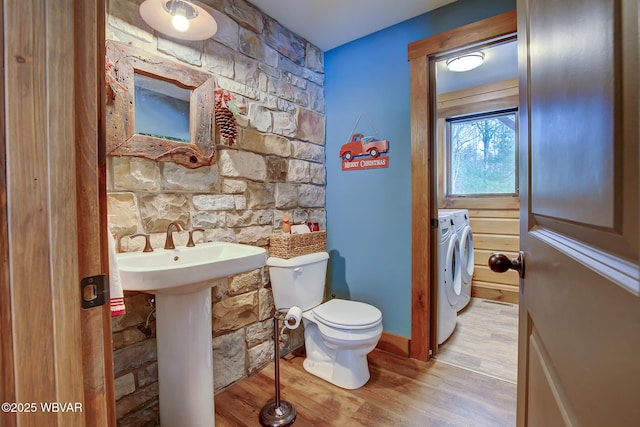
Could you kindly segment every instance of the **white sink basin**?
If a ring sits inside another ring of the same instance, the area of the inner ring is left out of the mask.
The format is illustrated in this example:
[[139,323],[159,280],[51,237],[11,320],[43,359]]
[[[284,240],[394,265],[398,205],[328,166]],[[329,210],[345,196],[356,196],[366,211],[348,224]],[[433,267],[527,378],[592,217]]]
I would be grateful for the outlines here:
[[191,247],[181,247],[171,250],[158,250],[148,253],[141,252],[117,254],[117,261],[124,290],[145,292],[155,294],[160,413],[160,422],[163,427],[211,427],[215,425],[212,338],[211,287],[214,283],[211,279],[221,278],[263,267],[266,262],[266,249],[236,243],[214,242],[201,244]]
[[154,294],[161,293],[183,293],[194,292],[212,285],[206,281],[260,268],[266,264],[266,249],[242,244],[222,242],[210,242],[196,245],[195,247],[181,247],[171,250],[158,249],[150,253],[139,252],[118,254],[117,258],[123,289],[130,291],[141,291]]

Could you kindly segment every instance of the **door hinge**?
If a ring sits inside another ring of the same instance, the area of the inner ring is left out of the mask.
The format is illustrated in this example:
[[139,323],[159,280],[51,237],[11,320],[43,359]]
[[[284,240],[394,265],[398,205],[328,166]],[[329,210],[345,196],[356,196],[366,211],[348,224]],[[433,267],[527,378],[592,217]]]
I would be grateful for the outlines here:
[[104,305],[109,301],[109,283],[106,274],[102,274],[100,275],[86,277],[81,280],[81,287],[82,309],[88,309]]
[[439,226],[439,219],[435,218],[436,219],[432,218],[431,220],[430,218],[430,225],[432,229],[437,229]]

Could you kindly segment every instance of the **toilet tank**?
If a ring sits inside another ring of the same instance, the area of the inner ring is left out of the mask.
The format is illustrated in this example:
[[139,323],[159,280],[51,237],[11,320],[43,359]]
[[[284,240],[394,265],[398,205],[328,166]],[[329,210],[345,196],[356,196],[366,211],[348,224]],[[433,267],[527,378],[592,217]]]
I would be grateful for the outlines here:
[[298,306],[304,311],[312,308],[322,303],[324,296],[324,290],[327,266],[329,256],[328,252],[318,252],[287,259],[272,257],[267,259],[274,300],[274,304],[276,309]]

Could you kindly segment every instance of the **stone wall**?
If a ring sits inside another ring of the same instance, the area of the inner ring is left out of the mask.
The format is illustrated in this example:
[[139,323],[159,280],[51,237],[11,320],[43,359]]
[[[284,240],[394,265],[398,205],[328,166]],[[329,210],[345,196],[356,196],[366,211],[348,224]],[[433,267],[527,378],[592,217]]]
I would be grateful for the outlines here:
[[[205,233],[194,233],[195,241],[230,241],[267,247],[269,235],[280,227],[282,215],[289,214],[295,223],[318,222],[325,228],[325,139],[323,53],[243,0],[204,0],[197,3],[213,15],[219,26],[218,34],[202,43],[173,40],[156,33],[143,22],[138,13],[139,0],[108,0],[107,39],[129,44],[215,76],[220,87],[229,90],[246,108],[244,115],[238,118],[239,139],[232,147],[217,135],[218,159],[215,165],[192,170],[174,164],[130,157],[108,158],[108,211],[114,232],[118,235],[120,251],[141,251],[145,239],[129,239],[130,234],[139,232],[150,233],[153,248],[163,248],[168,223],[179,220],[186,228],[205,228]],[[266,271],[261,269],[212,282],[213,347],[215,388],[219,390],[265,366],[273,357],[272,327],[273,301]],[[157,359],[152,295],[125,293],[127,315],[113,319],[114,357],[118,425],[156,425],[158,421]],[[303,345],[301,329],[284,337],[283,352]],[[186,245],[187,232],[176,232],[173,237],[177,246]]]

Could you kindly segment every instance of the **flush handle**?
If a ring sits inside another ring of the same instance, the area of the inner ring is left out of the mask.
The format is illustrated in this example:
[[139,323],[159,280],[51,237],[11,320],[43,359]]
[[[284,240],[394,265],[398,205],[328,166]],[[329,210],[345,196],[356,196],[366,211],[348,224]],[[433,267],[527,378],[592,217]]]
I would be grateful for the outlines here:
[[520,278],[524,278],[524,252],[520,251],[517,258],[509,259],[506,255],[499,253],[493,253],[488,260],[488,264],[491,270],[498,273],[503,273],[511,269],[518,271]]
[[294,268],[294,272],[298,273],[302,272],[302,267],[296,267],[298,268]]

